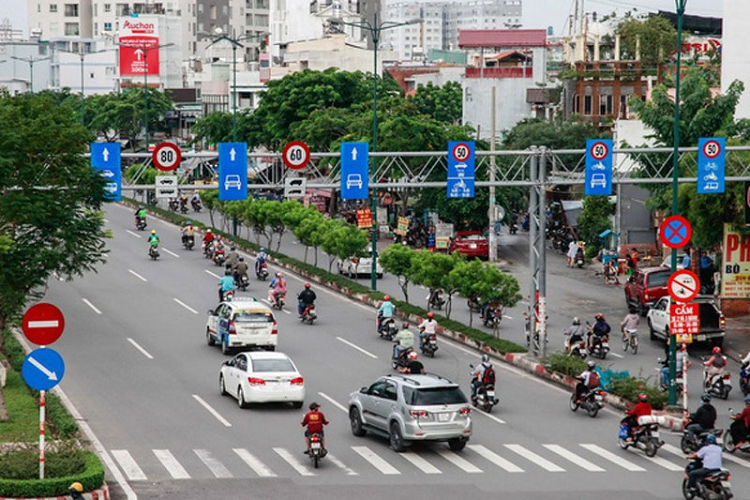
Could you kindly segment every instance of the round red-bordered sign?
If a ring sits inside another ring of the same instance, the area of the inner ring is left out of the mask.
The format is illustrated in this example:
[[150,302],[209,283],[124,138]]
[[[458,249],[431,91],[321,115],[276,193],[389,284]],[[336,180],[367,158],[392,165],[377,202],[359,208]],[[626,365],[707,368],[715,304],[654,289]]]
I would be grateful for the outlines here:
[[471,148],[467,144],[463,143],[459,143],[454,146],[452,151],[452,155],[456,161],[461,162],[465,162],[470,156],[471,152]]
[[168,172],[176,169],[180,165],[182,158],[180,149],[176,144],[168,142],[162,142],[156,146],[152,154],[152,160],[154,165],[158,170]]
[[700,288],[700,284],[699,279],[696,274],[686,269],[675,272],[668,278],[667,287],[670,297],[677,302],[690,302],[699,294]]
[[659,237],[661,242],[666,246],[672,249],[676,249],[681,248],[688,244],[692,235],[692,228],[689,222],[682,216],[675,215],[665,219],[660,226],[659,231]]
[[48,345],[54,343],[62,334],[65,326],[65,322],[63,314],[60,309],[53,305],[48,303],[40,303],[31,307],[24,315],[22,321],[22,330],[29,341],[38,345]]
[[715,158],[721,154],[722,148],[719,142],[714,140],[710,140],[703,144],[702,152],[705,156],[710,159]]
[[302,141],[292,141],[285,146],[282,153],[282,160],[287,167],[294,170],[299,170],[307,166],[310,160],[310,151],[308,146]]
[[591,155],[595,160],[600,161],[607,157],[608,153],[609,153],[609,149],[606,143],[602,142],[597,142],[591,145],[590,152]]

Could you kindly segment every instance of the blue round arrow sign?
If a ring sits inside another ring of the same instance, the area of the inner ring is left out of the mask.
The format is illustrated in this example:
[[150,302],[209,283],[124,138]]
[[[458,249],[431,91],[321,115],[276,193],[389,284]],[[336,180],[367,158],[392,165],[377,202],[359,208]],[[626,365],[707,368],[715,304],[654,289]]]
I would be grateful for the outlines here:
[[44,347],[36,349],[26,357],[22,366],[22,375],[25,381],[32,389],[39,390],[48,390],[56,386],[61,380],[64,374],[65,368],[64,362],[59,353],[52,349]]

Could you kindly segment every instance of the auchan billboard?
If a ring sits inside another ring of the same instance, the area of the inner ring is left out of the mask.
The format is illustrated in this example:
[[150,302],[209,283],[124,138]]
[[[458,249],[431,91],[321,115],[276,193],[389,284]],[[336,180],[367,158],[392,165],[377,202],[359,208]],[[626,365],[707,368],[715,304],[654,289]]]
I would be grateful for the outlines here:
[[121,24],[119,40],[120,44],[120,65],[119,70],[121,76],[130,76],[159,75],[159,40],[156,28],[156,19],[145,17],[131,17],[125,19]]

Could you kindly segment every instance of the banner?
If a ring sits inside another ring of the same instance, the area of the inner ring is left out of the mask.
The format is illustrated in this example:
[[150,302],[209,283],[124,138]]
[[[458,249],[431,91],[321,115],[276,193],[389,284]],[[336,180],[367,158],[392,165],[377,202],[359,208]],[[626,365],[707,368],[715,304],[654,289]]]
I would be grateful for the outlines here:
[[435,225],[436,249],[448,249],[451,237],[453,236],[454,228],[454,224],[447,224],[439,223]]
[[729,224],[724,224],[723,253],[721,288],[721,298],[726,299],[743,299],[750,298],[750,231],[734,227]]
[[397,228],[394,233],[403,237],[407,234],[409,226],[409,219],[406,217],[398,217],[398,224]]
[[119,71],[121,76],[159,76],[159,40],[156,25],[157,18],[150,16],[124,18],[119,37]]
[[369,229],[372,227],[372,214],[371,209],[367,208],[368,209],[360,209],[356,211],[358,228]]

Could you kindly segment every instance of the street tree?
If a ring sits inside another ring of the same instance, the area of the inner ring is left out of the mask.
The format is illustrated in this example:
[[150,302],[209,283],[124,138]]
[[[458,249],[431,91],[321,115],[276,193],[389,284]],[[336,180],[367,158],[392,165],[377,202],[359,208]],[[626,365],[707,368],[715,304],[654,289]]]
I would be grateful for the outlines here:
[[317,266],[317,262],[318,248],[323,240],[322,226],[325,219],[322,214],[316,210],[309,212],[308,216],[301,220],[297,226],[293,227],[293,231],[298,240],[305,246],[304,262],[307,263],[308,251],[311,246],[314,250],[314,265]]
[[440,289],[446,290],[450,286],[448,280],[448,276],[450,272],[457,264],[460,259],[459,254],[454,255],[426,250],[422,250],[417,253],[413,261],[416,271],[412,279],[413,284],[421,285],[429,289],[429,293],[427,299],[427,310],[430,310],[429,298],[433,291]]
[[589,245],[598,250],[601,246],[601,241],[598,235],[606,230],[612,228],[612,217],[615,207],[607,196],[585,196],[583,200],[583,207],[580,215],[578,219],[578,236]]
[[202,138],[206,139],[209,143],[231,142],[233,138],[233,115],[228,112],[216,111],[208,114],[196,122],[191,131],[196,138],[194,142]]
[[211,225],[215,227],[214,216],[215,211],[219,210],[221,203],[218,198],[219,195],[218,190],[211,189],[207,190],[203,190],[200,192],[200,196],[203,207],[208,210],[210,219]]
[[616,31],[621,36],[621,56],[622,60],[635,59],[637,55],[647,70],[655,73],[657,65],[672,57],[677,43],[677,34],[675,29],[667,19],[661,16],[653,15],[636,16],[628,15],[618,21]]
[[404,245],[391,245],[382,252],[379,259],[381,265],[386,272],[396,275],[400,286],[404,295],[405,302],[409,303],[408,286],[412,278],[419,273],[417,254],[418,252]]
[[463,103],[463,90],[460,82],[447,82],[442,86],[436,86],[431,81],[425,85],[419,84],[413,96],[407,98],[416,105],[418,113],[431,117],[439,122],[455,125],[459,125],[462,119]]

